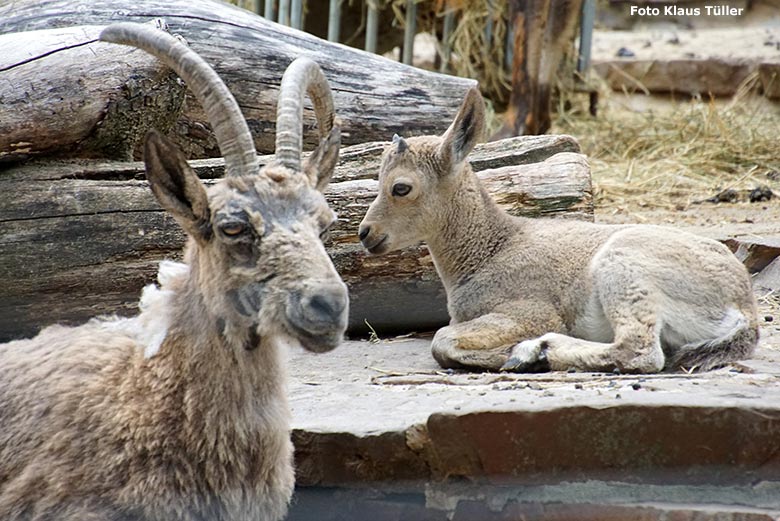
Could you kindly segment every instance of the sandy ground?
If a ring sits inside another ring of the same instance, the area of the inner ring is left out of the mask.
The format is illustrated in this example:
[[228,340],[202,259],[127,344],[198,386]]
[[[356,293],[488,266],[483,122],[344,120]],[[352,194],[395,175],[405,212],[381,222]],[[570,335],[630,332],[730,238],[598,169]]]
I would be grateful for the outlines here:
[[594,31],[592,57],[595,62],[612,60],[618,57],[618,52],[622,47],[635,55],[631,59],[646,60],[712,59],[780,62],[780,19],[776,25],[769,25],[762,27],[742,27],[689,30],[664,27],[653,29],[626,31]]
[[745,202],[731,203],[703,203],[691,206],[683,210],[656,208],[644,208],[637,206],[631,206],[618,208],[610,207],[597,207],[595,214],[597,222],[620,224],[637,223],[668,225],[687,229],[706,236],[719,239],[731,237],[742,238],[764,238],[773,237],[780,238],[780,197],[770,201],[754,203]]

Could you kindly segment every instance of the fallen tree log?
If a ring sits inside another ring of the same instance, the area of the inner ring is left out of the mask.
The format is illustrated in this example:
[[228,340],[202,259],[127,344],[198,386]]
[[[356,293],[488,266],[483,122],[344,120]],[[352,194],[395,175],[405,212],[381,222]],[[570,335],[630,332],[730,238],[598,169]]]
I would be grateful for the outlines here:
[[[141,287],[154,280],[158,262],[164,258],[179,258],[185,237],[173,219],[159,208],[143,178],[142,163],[79,162],[42,165],[30,164],[9,169],[0,176],[0,189],[5,194],[0,203],[0,341],[31,335],[41,326],[55,322],[78,323],[101,313],[134,314]],[[365,320],[382,331],[432,328],[447,321],[444,294],[424,246],[381,257],[367,257],[356,237],[357,228],[377,190],[376,174],[383,142],[346,148],[326,197],[340,217],[326,246],[351,293],[350,329],[355,332],[365,327]],[[471,161],[493,197],[511,213],[527,215],[556,215],[584,219],[592,218],[589,168],[574,139],[564,136],[543,136],[502,141],[478,146]],[[210,184],[224,169],[222,160],[192,161],[195,171]]]
[[[270,22],[248,11],[220,2],[209,0],[145,0],[129,3],[119,0],[20,0],[0,5],[0,34],[4,34],[3,49],[16,39],[27,42],[40,36],[40,31],[87,25],[101,26],[120,21],[146,21],[163,18],[173,34],[181,35],[197,53],[212,65],[236,98],[254,136],[258,152],[272,153],[275,133],[276,105],[280,80],[285,69],[294,58],[304,54],[320,64],[333,89],[336,111],[342,122],[342,144],[348,144],[389,139],[395,133],[406,135],[435,134],[445,130],[467,90],[475,84],[473,80],[434,73],[401,64],[376,55],[325,41],[309,34]],[[101,56],[105,48],[91,44],[96,32],[87,30],[79,40],[76,30],[60,46],[39,44],[45,51],[29,56],[24,63],[0,65],[0,84],[12,85],[17,92],[23,92],[30,103],[43,100],[55,110],[62,104],[90,104],[92,113],[67,122],[84,126],[100,117],[104,109],[97,101],[101,88],[85,81],[82,88],[70,88],[81,84],[85,71],[63,83],[56,97],[24,86],[33,82],[24,71],[34,69],[37,81],[59,82],[71,69],[63,69],[58,55],[82,47]],[[200,106],[192,95],[187,94],[183,113],[170,134],[191,158],[219,157],[216,142]],[[0,121],[8,122],[29,119],[24,103],[0,103]],[[304,112],[304,143],[312,146],[316,142],[315,119],[308,100]],[[36,131],[50,139],[56,138],[58,120],[51,132],[39,123]],[[0,131],[0,151],[8,150],[11,143]],[[81,68],[88,70],[93,63],[88,56],[82,56]],[[73,137],[61,136],[59,148],[66,148]],[[101,71],[98,79],[112,71]],[[22,31],[36,31],[34,36]]]
[[4,50],[0,58],[0,89],[0,162],[21,160],[39,154],[53,155],[62,154],[78,157],[109,157],[120,160],[132,160],[134,146],[151,127],[167,133],[178,119],[184,100],[185,88],[173,72],[153,56],[141,50],[96,41],[103,26],[79,26],[0,35],[0,48]]

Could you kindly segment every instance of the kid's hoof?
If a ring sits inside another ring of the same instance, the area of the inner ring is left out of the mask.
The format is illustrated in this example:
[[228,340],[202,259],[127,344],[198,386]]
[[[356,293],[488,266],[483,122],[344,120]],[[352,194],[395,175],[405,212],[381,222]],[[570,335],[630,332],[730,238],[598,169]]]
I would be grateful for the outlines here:
[[535,360],[522,360],[516,357],[510,357],[504,365],[500,369],[501,372],[532,373],[546,372],[550,371],[550,367],[546,358],[543,354],[541,357]]
[[546,357],[545,344],[537,340],[526,340],[515,345],[508,360],[503,365],[499,370],[503,372],[516,372],[520,373],[539,372],[549,371],[549,364]]
[[528,361],[525,361],[515,357],[511,357],[501,366],[500,371],[503,372],[526,372],[525,369],[528,365]]

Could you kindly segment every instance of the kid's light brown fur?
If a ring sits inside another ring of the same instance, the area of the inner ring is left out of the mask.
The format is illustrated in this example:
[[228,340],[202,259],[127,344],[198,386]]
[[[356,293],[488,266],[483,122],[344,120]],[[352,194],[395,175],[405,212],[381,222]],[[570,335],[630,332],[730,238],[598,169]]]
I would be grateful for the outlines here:
[[477,90],[470,90],[449,130],[441,137],[394,138],[394,144],[385,151],[379,174],[380,191],[360,226],[360,238],[370,253],[381,254],[425,241],[447,293],[451,323],[437,332],[432,343],[433,356],[444,367],[473,367],[497,370],[532,371],[550,367],[555,370],[650,372],[685,367],[706,370],[750,355],[758,340],[756,304],[747,270],[723,244],[685,232],[654,226],[616,226],[548,219],[510,217],[498,208],[476,178],[466,160],[484,126],[483,102]]

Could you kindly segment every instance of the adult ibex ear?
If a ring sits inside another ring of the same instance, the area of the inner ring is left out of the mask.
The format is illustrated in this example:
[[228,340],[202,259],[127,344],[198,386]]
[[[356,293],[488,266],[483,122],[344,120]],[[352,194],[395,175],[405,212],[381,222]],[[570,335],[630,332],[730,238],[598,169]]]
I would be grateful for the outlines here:
[[340,126],[335,123],[328,136],[322,140],[316,149],[307,158],[304,163],[303,168],[304,173],[310,178],[312,185],[322,193],[330,181],[339,157],[340,141]]
[[188,164],[185,157],[178,147],[155,130],[151,130],[146,134],[144,149],[144,158],[147,178],[154,194],[160,205],[173,215],[186,232],[200,242],[206,242],[211,237],[210,212],[206,190],[195,173]]
[[477,142],[481,139],[484,127],[485,112],[483,99],[477,88],[472,88],[467,93],[453,122],[442,137],[442,142],[439,148],[438,153],[440,160],[451,168],[465,160]]

